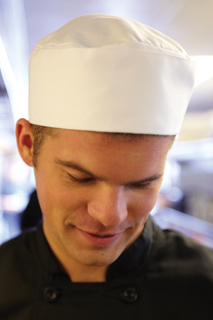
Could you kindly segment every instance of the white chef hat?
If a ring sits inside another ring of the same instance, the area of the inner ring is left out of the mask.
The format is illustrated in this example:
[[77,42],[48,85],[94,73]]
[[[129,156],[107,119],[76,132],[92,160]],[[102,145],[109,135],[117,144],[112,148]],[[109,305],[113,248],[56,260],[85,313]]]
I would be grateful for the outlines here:
[[36,44],[30,56],[29,101],[29,121],[34,124],[51,127],[91,131],[173,135],[178,133],[193,89],[196,65],[189,58],[181,46],[168,37],[157,31],[138,22],[124,18],[100,14],[92,14],[75,18],[56,31],[45,37]]

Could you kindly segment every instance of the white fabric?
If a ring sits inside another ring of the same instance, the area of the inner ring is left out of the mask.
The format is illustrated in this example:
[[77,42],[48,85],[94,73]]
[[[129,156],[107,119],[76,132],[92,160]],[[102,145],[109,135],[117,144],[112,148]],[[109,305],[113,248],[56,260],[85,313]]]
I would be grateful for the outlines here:
[[95,14],[80,17],[71,21],[60,29],[41,40],[35,47],[31,54],[30,61],[29,121],[35,124],[58,128],[110,132],[147,133],[152,134],[172,135],[178,133],[191,95],[194,83],[195,63],[190,60],[185,52],[177,43],[153,29],[131,20],[112,16]]

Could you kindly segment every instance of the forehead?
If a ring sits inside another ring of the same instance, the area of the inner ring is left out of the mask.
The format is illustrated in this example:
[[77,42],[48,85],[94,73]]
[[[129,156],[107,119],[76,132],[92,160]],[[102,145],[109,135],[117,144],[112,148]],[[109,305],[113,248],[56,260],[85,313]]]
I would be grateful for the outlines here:
[[149,177],[154,175],[163,173],[166,159],[167,153],[171,144],[171,139],[161,139],[160,137],[135,139],[121,139],[114,137],[114,135],[95,132],[59,129],[56,137],[48,136],[44,142],[43,149],[39,157],[39,164],[38,169],[44,173],[49,170],[52,170],[52,175],[57,175],[58,170],[62,169],[58,163],[67,162],[75,163],[79,167],[83,168],[95,175],[114,182],[122,184],[131,181],[135,181]]
[[106,160],[102,155],[113,158],[119,158],[123,156],[127,158],[134,158],[138,157],[142,159],[150,156],[156,154],[157,157],[165,156],[172,143],[171,137],[152,136],[138,135],[128,135],[112,134],[88,131],[58,129],[55,137],[50,137],[46,140],[45,151],[49,151],[54,153],[58,152],[61,156],[66,157],[72,156],[75,154],[76,157],[86,156],[90,156],[102,159],[102,162]]
[[52,130],[50,136],[53,138],[58,138],[55,143],[63,141],[68,143],[72,143],[76,141],[80,142],[86,141],[94,145],[110,146],[115,145],[122,147],[127,147],[127,145],[137,145],[139,146],[144,145],[148,145],[151,147],[155,147],[159,145],[166,145],[170,148],[174,140],[174,136],[165,136],[146,134],[119,133],[101,132],[79,130],[51,128]]

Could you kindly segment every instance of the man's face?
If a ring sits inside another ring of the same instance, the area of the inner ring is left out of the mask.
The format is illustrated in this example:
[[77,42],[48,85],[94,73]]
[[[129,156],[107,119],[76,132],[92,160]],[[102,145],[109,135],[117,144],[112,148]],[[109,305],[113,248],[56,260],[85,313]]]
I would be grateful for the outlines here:
[[39,200],[44,217],[43,222],[44,233],[53,251],[59,259],[64,256],[68,262],[74,261],[84,265],[97,266],[107,266],[117,259],[124,250],[132,244],[142,231],[150,211],[155,204],[161,183],[167,153],[171,143],[170,139],[153,138],[134,141],[124,141],[105,134],[84,131],[66,130],[60,129],[58,137],[54,138],[48,136],[44,142],[35,173]]

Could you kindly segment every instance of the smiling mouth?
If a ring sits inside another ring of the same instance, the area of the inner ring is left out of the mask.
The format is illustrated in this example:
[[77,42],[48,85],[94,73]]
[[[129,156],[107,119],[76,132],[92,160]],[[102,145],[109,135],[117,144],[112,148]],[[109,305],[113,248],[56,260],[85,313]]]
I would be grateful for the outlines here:
[[78,231],[88,243],[91,243],[92,245],[104,247],[102,246],[109,246],[115,243],[121,236],[123,232],[114,234],[102,234],[92,233],[78,229],[78,228],[75,229],[78,230]]

